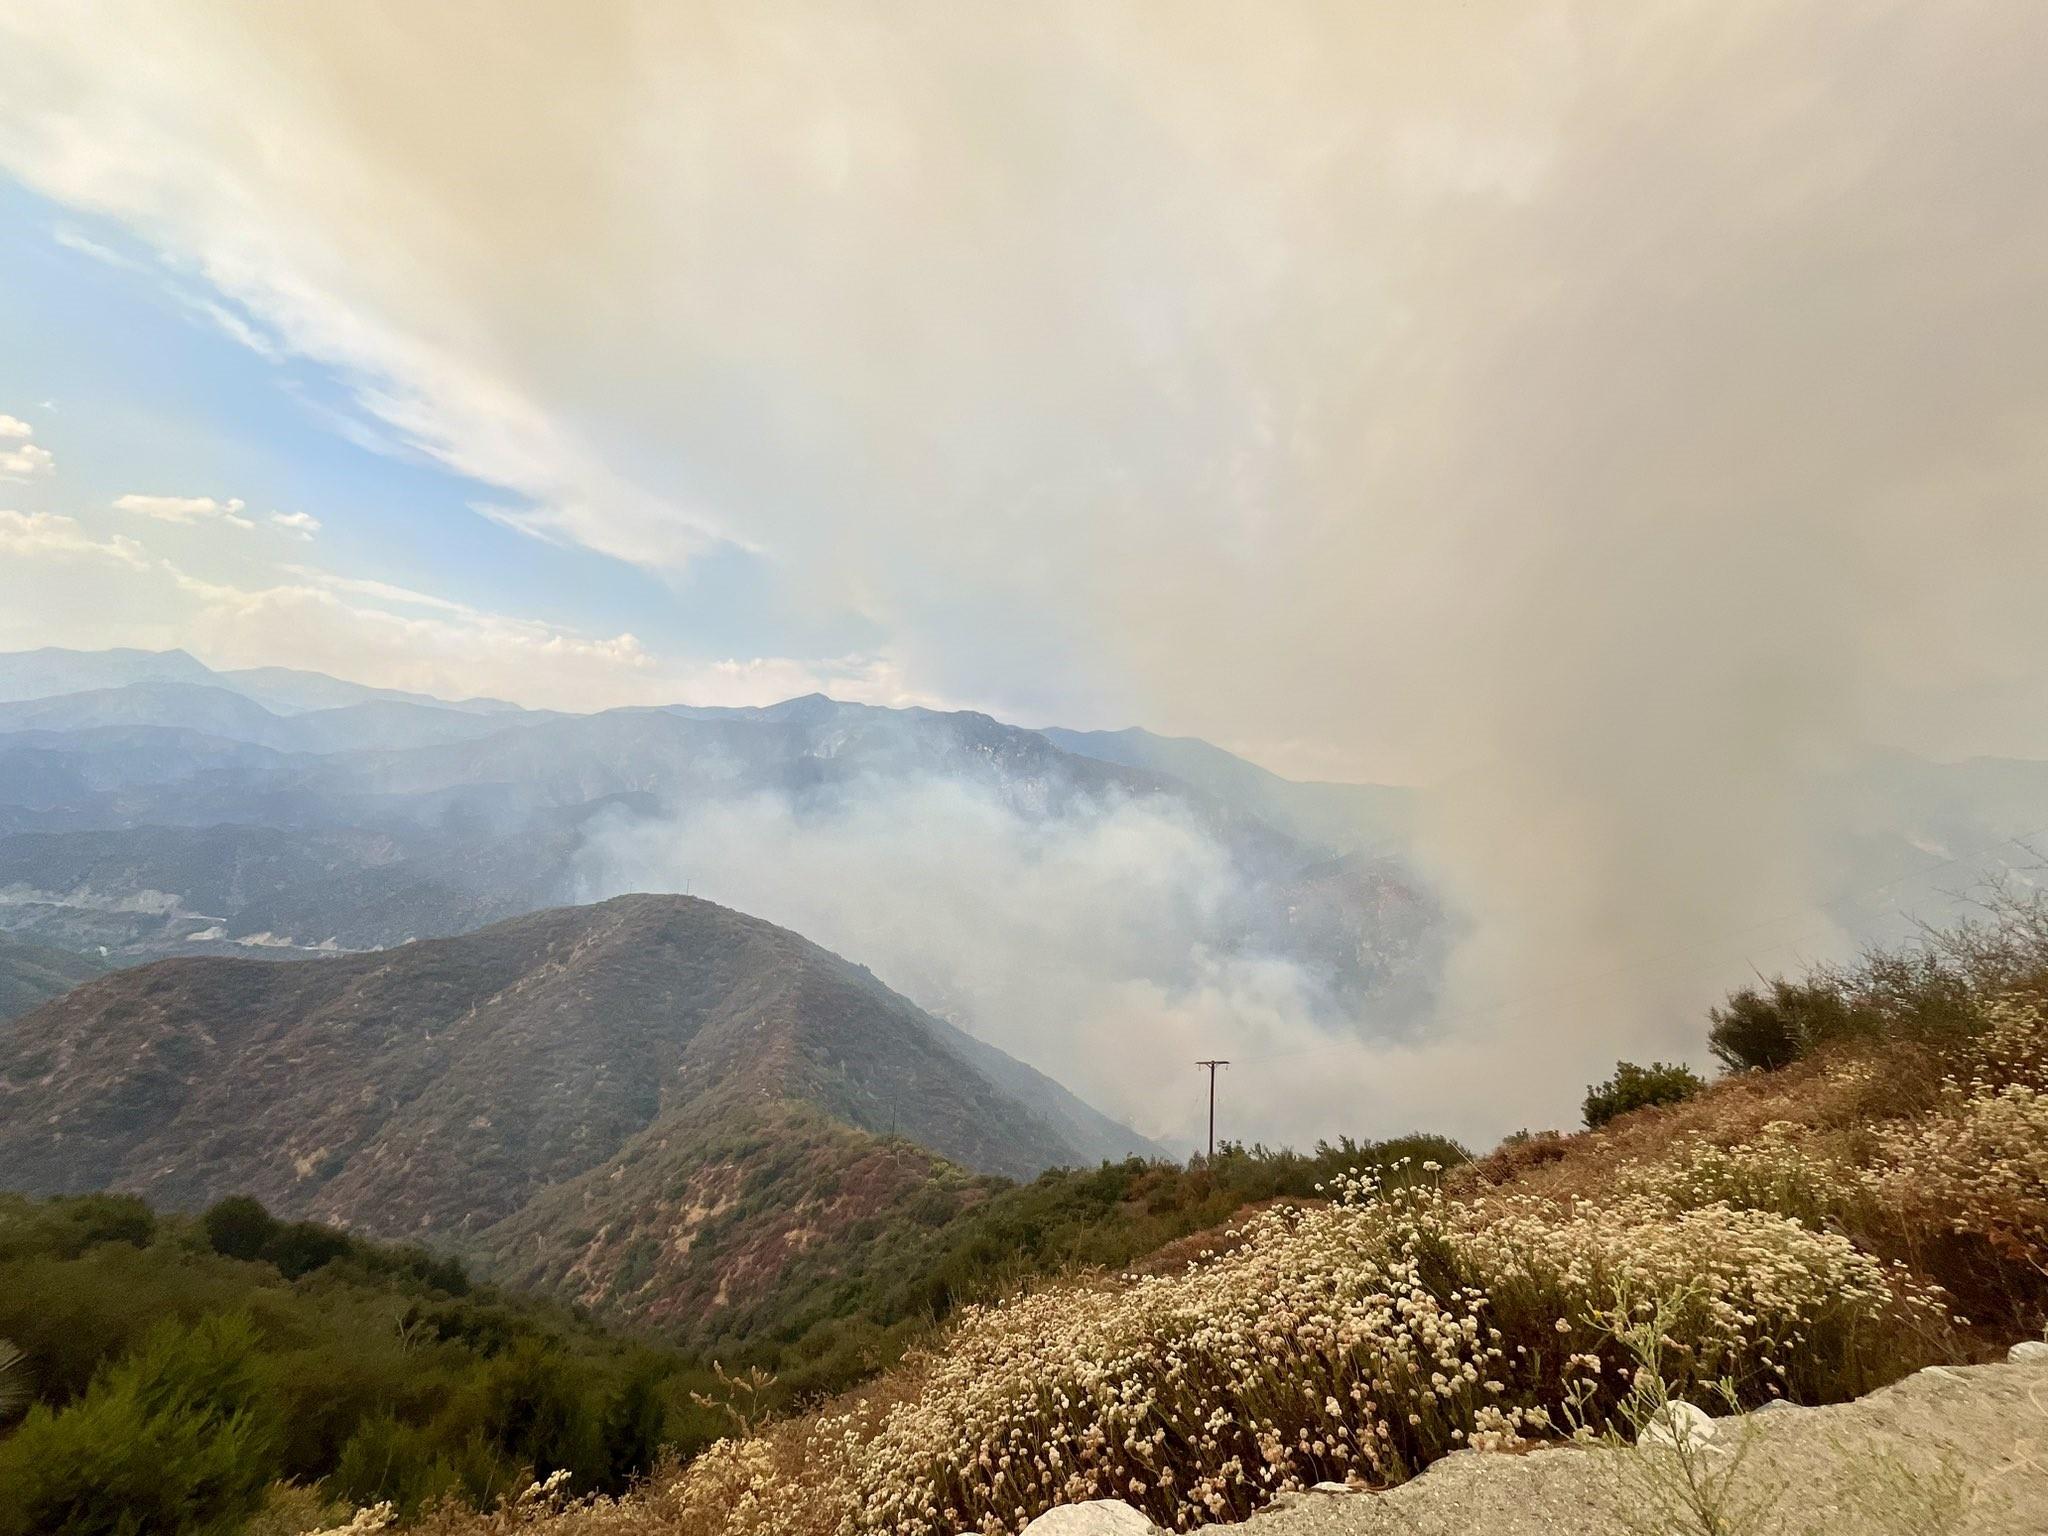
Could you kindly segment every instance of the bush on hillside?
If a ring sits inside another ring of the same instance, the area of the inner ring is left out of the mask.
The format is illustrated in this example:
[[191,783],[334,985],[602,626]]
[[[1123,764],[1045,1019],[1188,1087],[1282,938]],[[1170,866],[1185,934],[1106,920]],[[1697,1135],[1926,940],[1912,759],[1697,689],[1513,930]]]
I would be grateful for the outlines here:
[[872,1235],[861,1270],[849,1272],[844,1252],[822,1244],[794,1257],[773,1291],[752,1307],[732,1313],[732,1333],[707,1341],[715,1357],[773,1370],[784,1398],[834,1393],[876,1374],[962,1305],[998,1298],[1031,1281],[1081,1268],[1118,1269],[1183,1238],[1220,1226],[1246,1206],[1284,1197],[1307,1198],[1352,1167],[1398,1183],[1427,1160],[1451,1167],[1469,1161],[1469,1151],[1449,1138],[1418,1133],[1373,1143],[1344,1138],[1304,1151],[1220,1142],[1214,1157],[1181,1164],[1137,1158],[1085,1168],[1048,1170],[1028,1184],[991,1186],[949,1219],[934,1227],[911,1215]]
[[11,1536],[122,1536],[144,1531],[203,1536],[234,1531],[259,1504],[272,1477],[279,1425],[276,1404],[258,1368],[255,1335],[246,1317],[214,1317],[189,1328],[173,1323],[157,1327],[141,1351],[101,1374],[80,1401],[58,1411],[38,1404],[0,1448],[0,1533]]
[[1796,982],[1777,977],[1760,988],[1744,988],[1730,994],[1725,1004],[1709,1010],[1711,1052],[1730,1071],[1782,1069],[1825,1042],[1870,1032],[1875,1026],[1871,1015],[1853,1008],[1837,982],[1824,976]]
[[246,1196],[230,1196],[215,1203],[202,1215],[202,1223],[212,1250],[225,1257],[253,1261],[262,1257],[265,1249],[277,1236],[280,1224],[256,1199]]
[[[0,1442],[0,1506],[66,1502],[41,1484],[22,1493],[30,1456],[66,1486],[144,1478],[178,1484],[168,1446],[183,1430],[138,1425],[137,1393],[122,1387],[159,1344],[154,1328],[215,1328],[224,1314],[244,1317],[278,1432],[242,1446],[261,1463],[258,1485],[287,1480],[365,1505],[390,1500],[408,1510],[443,1494],[489,1506],[535,1476],[564,1469],[575,1492],[619,1491],[648,1473],[663,1446],[688,1454],[717,1437],[717,1416],[691,1402],[692,1392],[716,1390],[715,1374],[685,1354],[609,1334],[553,1304],[473,1284],[454,1260],[363,1240],[316,1224],[275,1222],[252,1201],[223,1202],[209,1220],[151,1213],[131,1197],[65,1197],[41,1201],[0,1194],[0,1337],[19,1344],[24,1358],[12,1375],[36,1404],[35,1420]],[[157,1513],[139,1531],[205,1531],[205,1520]],[[30,1529],[95,1531],[89,1506],[71,1523],[55,1514]],[[103,1460],[87,1453],[94,1436],[108,1436]],[[226,1449],[237,1445],[233,1434],[211,1434]],[[18,1530],[0,1517],[0,1536]]]
[[1916,945],[1867,954],[1851,966],[1819,966],[1801,980],[1776,979],[1731,993],[1725,1004],[1710,1011],[1710,1048],[1729,1071],[1779,1069],[1833,1043],[1852,1040],[1882,1040],[1942,1050],[1982,1029],[1986,1002],[1995,998],[2048,1000],[2048,894],[1994,888],[1981,894],[1979,919],[1926,933]]
[[1507,1447],[1567,1425],[1567,1403],[1596,1428],[1614,1415],[1632,1372],[1609,1322],[1616,1308],[1645,1307],[1668,1330],[1679,1391],[1727,1378],[1745,1407],[1782,1393],[1809,1400],[1850,1395],[1893,1373],[1936,1316],[1844,1238],[1763,1212],[1673,1211],[1656,1199],[1623,1199],[1568,1206],[1509,1196],[1464,1203],[1425,1185],[1382,1192],[1344,1180],[1333,1205],[1270,1208],[1246,1222],[1234,1247],[1174,1273],[1091,1281],[963,1311],[943,1350],[924,1359],[898,1390],[762,1437],[725,1442],[624,1510],[561,1523],[560,1536],[593,1531],[930,1536],[963,1531],[1015,1533],[1050,1506],[1101,1497],[1132,1504],[1169,1529],[1245,1518],[1280,1494],[1347,1476],[1394,1483],[1466,1445]]
[[1582,1109],[1587,1128],[1597,1129],[1623,1114],[1645,1107],[1680,1102],[1699,1092],[1706,1084],[1695,1072],[1682,1064],[1655,1062],[1646,1067],[1620,1060],[1612,1077],[1600,1084],[1589,1085]]

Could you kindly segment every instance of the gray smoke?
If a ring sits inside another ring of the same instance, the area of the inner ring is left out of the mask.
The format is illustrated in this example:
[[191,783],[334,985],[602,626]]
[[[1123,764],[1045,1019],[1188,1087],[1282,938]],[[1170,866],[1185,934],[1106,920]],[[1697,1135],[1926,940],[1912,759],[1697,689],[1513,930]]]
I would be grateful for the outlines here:
[[[870,967],[890,986],[1062,1081],[1084,1098],[1163,1142],[1188,1148],[1201,1133],[1202,1089],[1192,1063],[1201,1056],[1290,1054],[1327,1045],[1350,1024],[1335,1013],[1312,974],[1287,959],[1241,949],[1232,920],[1246,900],[1246,873],[1179,801],[1163,797],[1083,801],[1054,816],[1029,815],[982,788],[938,778],[886,779],[803,806],[781,794],[707,802],[669,821],[620,820],[594,830],[582,866],[594,897],[626,890],[686,890],[781,924]],[[1341,1082],[1326,1079],[1308,1096],[1287,1079],[1249,1077],[1231,1082],[1225,1130],[1236,1138],[1292,1141],[1357,1125],[1362,1112]]]

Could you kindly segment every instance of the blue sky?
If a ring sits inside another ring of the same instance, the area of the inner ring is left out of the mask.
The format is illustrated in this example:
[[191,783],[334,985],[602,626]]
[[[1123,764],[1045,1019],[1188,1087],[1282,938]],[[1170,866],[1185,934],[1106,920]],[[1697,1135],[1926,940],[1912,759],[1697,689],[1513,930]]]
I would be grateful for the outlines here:
[[114,221],[67,209],[11,180],[0,183],[0,354],[0,410],[26,421],[62,468],[45,483],[14,488],[10,503],[97,520],[124,493],[242,500],[255,510],[310,514],[321,524],[314,549],[283,543],[277,556],[597,635],[627,631],[663,654],[686,658],[845,654],[875,642],[874,630],[851,616],[790,612],[777,603],[770,560],[733,543],[716,544],[679,571],[655,571],[569,543],[543,542],[478,514],[475,506],[516,500],[504,488],[458,474],[364,413],[338,370],[284,350],[233,299],[139,241]]

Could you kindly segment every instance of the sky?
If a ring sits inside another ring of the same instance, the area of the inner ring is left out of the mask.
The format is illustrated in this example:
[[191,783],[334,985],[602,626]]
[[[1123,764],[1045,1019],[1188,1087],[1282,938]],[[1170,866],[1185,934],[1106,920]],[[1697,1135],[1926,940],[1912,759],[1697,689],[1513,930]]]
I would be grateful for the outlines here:
[[[1976,561],[2040,483],[2041,11],[2015,4],[1479,5],[1388,10],[1290,2],[1272,5],[594,6],[69,5],[0,11],[0,257],[9,541],[19,571],[0,641],[174,641],[226,662],[304,661],[384,681],[557,704],[773,696],[817,681],[848,697],[986,704],[1016,718],[1151,724],[1228,741],[1293,774],[1425,781],[1487,761],[1501,747],[1479,692],[1576,687],[1573,669],[1636,632],[1644,592],[1691,646],[1727,612],[1800,602],[1812,580],[1842,587],[1793,643],[1890,650],[1859,727],[1935,750],[2001,746],[1972,707],[2041,699],[2038,643],[1927,656],[1917,631],[1952,601],[2024,592],[1922,564]],[[139,510],[140,498],[254,508],[236,516]]]
[[0,5],[0,645],[182,645],[218,665],[297,664],[388,685],[578,708],[627,701],[755,702],[821,687],[843,698],[980,707],[1010,720],[1201,734],[1291,775],[1431,786],[1430,859],[1491,933],[1452,988],[1490,997],[1506,976],[1576,975],[1816,898],[1801,822],[1816,776],[1876,744],[1937,756],[2048,755],[2048,507],[2048,8],[2015,0],[1732,0],[1364,6],[1320,0],[925,4],[181,4]]

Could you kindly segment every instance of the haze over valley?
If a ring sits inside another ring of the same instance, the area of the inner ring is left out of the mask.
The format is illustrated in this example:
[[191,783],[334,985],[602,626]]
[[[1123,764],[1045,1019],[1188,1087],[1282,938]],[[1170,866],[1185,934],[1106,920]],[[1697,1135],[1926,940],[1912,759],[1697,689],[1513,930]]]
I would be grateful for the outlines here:
[[[216,672],[185,653],[41,651],[0,657],[0,934],[67,959],[22,953],[24,998],[90,970],[169,955],[332,955],[460,934],[520,914],[632,892],[690,892],[794,929],[860,962],[938,1016],[1065,1083],[1148,1138],[1186,1151],[1205,1131],[1198,1083],[1156,1067],[1231,1051],[1226,1124],[1233,1136],[1282,1144],[1404,1129],[1416,1114],[1474,1140],[1562,1117],[1613,1041],[1546,1054],[1547,1079],[1499,1078],[1418,1104],[1432,1067],[1501,1032],[1542,1031],[1600,976],[1572,977],[1553,1000],[1508,995],[1476,1010],[1445,1003],[1446,970],[1489,939],[1436,867],[1421,825],[1441,810],[1428,790],[1291,782],[1208,744],[1144,732],[1033,731],[969,713],[838,703],[818,694],[757,707],[629,707],[586,715],[402,694],[284,668]],[[2033,834],[2048,826],[2048,764],[1987,760],[1945,765],[1874,752],[1818,786],[1804,826],[1808,881],[1836,896],[1635,964],[1676,996],[1713,997],[1716,983],[1899,937],[1966,908],[1985,880],[2029,881]],[[1687,1015],[1639,1022],[1648,1055],[1680,1045]]]

